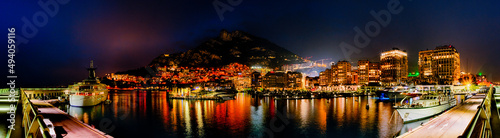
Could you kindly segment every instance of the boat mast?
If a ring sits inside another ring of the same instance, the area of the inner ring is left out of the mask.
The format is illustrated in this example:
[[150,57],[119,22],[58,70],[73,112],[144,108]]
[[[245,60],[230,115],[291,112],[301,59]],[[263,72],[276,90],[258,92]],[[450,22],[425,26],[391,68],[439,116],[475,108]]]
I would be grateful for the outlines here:
[[93,60],[91,60],[90,63],[90,67],[86,69],[90,72],[89,73],[88,79],[91,80],[95,80],[96,78],[95,71],[96,69],[93,64]]

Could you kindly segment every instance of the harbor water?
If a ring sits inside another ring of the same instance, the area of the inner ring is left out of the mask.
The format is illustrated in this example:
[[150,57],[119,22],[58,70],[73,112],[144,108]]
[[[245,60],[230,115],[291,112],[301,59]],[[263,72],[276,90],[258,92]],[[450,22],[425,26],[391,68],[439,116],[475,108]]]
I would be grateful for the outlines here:
[[107,104],[101,104],[91,107],[74,107],[67,105],[60,105],[59,108],[81,121],[115,137],[185,137],[189,136],[194,137],[270,137],[391,137],[398,135],[401,131],[405,132],[419,126],[422,122],[417,122],[403,125],[402,121],[393,108],[394,101],[382,102],[369,96],[328,98],[320,99],[275,100],[271,97],[260,98],[244,93],[238,93],[235,100],[220,101],[214,100],[196,100],[166,99],[166,91],[110,91],[109,96],[111,103]]

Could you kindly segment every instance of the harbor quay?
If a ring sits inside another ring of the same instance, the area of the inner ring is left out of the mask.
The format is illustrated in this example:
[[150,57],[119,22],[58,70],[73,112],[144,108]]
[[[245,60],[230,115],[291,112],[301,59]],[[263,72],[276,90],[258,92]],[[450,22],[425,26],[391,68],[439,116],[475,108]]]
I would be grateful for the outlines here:
[[[103,132],[80,121],[62,111],[53,105],[60,103],[60,99],[40,100],[33,98],[28,98],[25,90],[28,90],[32,95],[41,96],[60,96],[63,94],[62,89],[56,88],[18,88],[18,96],[17,105],[15,108],[17,130],[16,129],[2,130],[2,134],[5,134],[6,137],[74,137],[100,137],[107,138],[111,137]],[[4,94],[5,89],[1,89],[2,93],[0,95]]]
[[450,110],[432,119],[428,122],[421,125],[415,128],[399,137],[402,138],[407,138],[430,137],[435,136],[438,137],[457,137],[462,136],[466,129],[469,123],[473,121],[474,116],[478,110],[477,107],[481,104],[485,97],[485,94],[478,94],[466,100],[463,104],[458,105]]
[[500,89],[496,89],[492,87],[488,93],[482,93],[474,95],[463,103],[438,116],[416,128],[398,137],[401,138],[408,138],[431,137],[457,137],[461,138],[470,137],[497,137],[499,132],[498,129],[498,113],[500,98]]

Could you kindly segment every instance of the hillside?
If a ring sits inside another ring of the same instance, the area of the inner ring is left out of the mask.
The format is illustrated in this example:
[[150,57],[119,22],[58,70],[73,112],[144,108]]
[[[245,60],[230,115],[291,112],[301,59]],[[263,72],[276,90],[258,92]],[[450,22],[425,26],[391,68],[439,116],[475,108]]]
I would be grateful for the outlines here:
[[151,62],[150,65],[165,66],[175,66],[198,67],[218,67],[235,62],[251,66],[257,65],[275,68],[287,64],[299,63],[303,61],[303,59],[297,55],[265,39],[251,35],[245,32],[239,31],[228,32],[224,30],[222,30],[219,37],[213,38],[201,44],[195,48],[182,53],[166,54],[160,55]]

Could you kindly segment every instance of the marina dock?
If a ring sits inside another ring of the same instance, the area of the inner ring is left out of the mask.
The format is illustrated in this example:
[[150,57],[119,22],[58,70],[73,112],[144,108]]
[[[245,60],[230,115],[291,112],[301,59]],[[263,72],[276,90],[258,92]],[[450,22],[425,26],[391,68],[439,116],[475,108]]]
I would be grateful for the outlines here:
[[460,104],[448,111],[440,115],[419,127],[399,137],[402,138],[413,138],[434,137],[457,137],[461,135],[467,127],[469,123],[473,118],[477,111],[477,107],[481,104],[485,96],[484,94],[480,95],[479,94],[472,97],[464,102]]
[[48,103],[38,100],[31,100],[32,104],[37,107],[38,107],[39,113],[41,115],[45,118],[49,118],[53,125],[57,127],[58,126],[62,126],[67,133],[65,137],[93,137],[97,138],[98,137],[108,138],[112,137],[104,133],[80,121]]
[[[490,100],[487,93],[479,93],[474,96],[468,99],[463,103],[460,104],[448,111],[432,119],[428,122],[423,124],[415,129],[398,137],[401,138],[413,138],[436,137],[472,137],[477,136],[477,132],[476,124],[488,124],[483,122],[477,121],[480,116],[481,112],[477,111],[484,105],[483,101],[487,102]],[[488,135],[488,131],[484,132],[479,130],[481,135]],[[491,117],[499,117],[493,114],[492,113]]]
[[[100,131],[99,130],[84,123],[71,116],[59,109],[50,104],[51,100],[41,100],[29,99],[23,89],[16,89],[19,95],[15,97],[17,102],[7,102],[6,96],[1,96],[2,105],[6,105],[12,103],[17,105],[15,109],[15,130],[11,130],[1,129],[0,134],[5,134],[5,137],[50,137],[55,134],[51,133],[51,129],[54,129],[56,137],[74,137],[76,138],[93,137],[111,138],[112,136]],[[46,123],[44,119],[49,119],[53,126],[51,127]],[[6,128],[6,124],[2,124]],[[6,91],[3,88],[2,91]],[[1,115],[5,116],[4,114]]]

